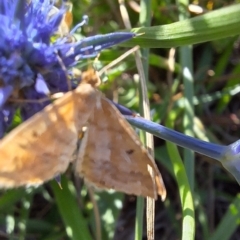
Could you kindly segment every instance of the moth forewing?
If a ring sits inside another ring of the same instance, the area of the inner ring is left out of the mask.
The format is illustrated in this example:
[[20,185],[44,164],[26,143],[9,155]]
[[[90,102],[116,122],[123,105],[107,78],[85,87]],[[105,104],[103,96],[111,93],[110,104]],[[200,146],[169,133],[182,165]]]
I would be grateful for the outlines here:
[[[81,143],[81,144],[76,164],[76,171],[90,184],[102,189],[114,189],[129,194],[139,195],[147,197],[148,196],[157,199],[157,194],[161,195],[162,199],[165,199],[166,192],[161,175],[152,158],[141,144],[140,140],[130,125],[113,105],[106,98],[101,98],[101,100],[97,102],[88,122],[88,128]],[[149,164],[153,168],[156,178],[156,182],[153,181],[148,171]]]
[[40,112],[36,114],[6,135],[0,142],[0,187],[4,188],[15,187],[25,185],[38,185],[65,171],[72,159],[72,155],[77,146],[78,136],[78,130],[82,128],[86,123],[96,102],[96,90],[89,84],[82,82],[75,91],[66,93],[62,98],[58,99],[52,104],[47,106]]

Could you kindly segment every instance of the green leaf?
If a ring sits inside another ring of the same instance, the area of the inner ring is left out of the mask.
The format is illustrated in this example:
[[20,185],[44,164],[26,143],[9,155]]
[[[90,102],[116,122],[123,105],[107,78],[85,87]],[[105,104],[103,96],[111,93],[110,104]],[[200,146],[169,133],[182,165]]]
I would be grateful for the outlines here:
[[134,46],[139,45],[140,47],[151,48],[167,48],[176,47],[184,45],[189,45],[203,42],[210,41],[240,34],[240,4],[237,4],[207,13],[206,14],[189,19],[166,25],[149,27],[135,28],[131,30],[139,35],[137,37],[123,44],[123,46]]
[[56,182],[52,182],[52,184],[51,184],[56,200],[61,215],[66,227],[66,231],[69,237],[74,240],[84,239],[85,240],[90,240],[92,239],[90,233],[88,229],[86,220],[84,218],[75,198],[75,196],[70,190],[70,182],[68,182],[66,178],[63,176],[61,180],[62,188],[64,189],[60,189]]
[[211,240],[217,240],[221,239],[222,240],[226,240],[231,239],[231,237],[234,232],[240,224],[240,194],[238,194],[235,199],[230,205],[227,212],[221,220],[221,221],[216,230],[210,239]]

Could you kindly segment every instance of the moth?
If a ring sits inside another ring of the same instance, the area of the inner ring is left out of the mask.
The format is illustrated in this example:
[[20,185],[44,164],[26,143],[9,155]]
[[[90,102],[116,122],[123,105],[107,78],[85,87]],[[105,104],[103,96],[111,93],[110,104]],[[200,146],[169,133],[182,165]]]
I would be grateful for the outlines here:
[[[73,159],[72,155],[76,149],[79,134],[84,126],[88,127],[81,142],[81,144],[75,162],[75,171],[89,183],[94,186],[101,189],[112,189],[129,194],[140,195],[146,197],[148,196],[156,199],[158,194],[165,200],[166,192],[161,175],[154,161],[147,151],[142,145],[136,133],[113,104],[100,93],[97,89],[100,80],[93,70],[84,73],[80,84],[75,90],[67,92],[63,97],[56,100],[52,103],[13,130],[0,140],[0,188],[10,188],[24,186],[38,185],[43,183],[66,171],[67,167]],[[152,179],[148,171],[148,165],[153,168],[155,179]]]

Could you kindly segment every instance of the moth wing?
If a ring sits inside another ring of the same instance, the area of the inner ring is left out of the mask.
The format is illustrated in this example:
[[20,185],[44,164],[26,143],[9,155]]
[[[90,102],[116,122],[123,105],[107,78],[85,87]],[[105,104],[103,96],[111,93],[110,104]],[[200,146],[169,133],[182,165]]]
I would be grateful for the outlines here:
[[91,113],[91,109],[93,109],[95,104],[95,90],[88,84],[81,84],[75,91],[66,93],[63,97],[55,101],[53,104],[49,105],[13,130],[0,140],[0,188],[16,187],[24,185],[38,185],[65,171],[72,159],[72,155],[77,146],[78,134],[78,129],[84,126]]
[[[113,105],[107,100],[107,99],[103,98],[96,104],[94,111],[88,122],[88,128],[82,140],[76,164],[76,171],[89,183],[98,188],[105,189],[114,189],[129,194],[139,195],[147,197],[148,196],[157,199],[157,194],[161,195],[162,199],[165,199],[166,193],[165,187],[160,173],[153,159],[142,145],[137,135],[130,125]],[[152,166],[155,176],[155,182],[151,177],[148,171],[148,166]]]

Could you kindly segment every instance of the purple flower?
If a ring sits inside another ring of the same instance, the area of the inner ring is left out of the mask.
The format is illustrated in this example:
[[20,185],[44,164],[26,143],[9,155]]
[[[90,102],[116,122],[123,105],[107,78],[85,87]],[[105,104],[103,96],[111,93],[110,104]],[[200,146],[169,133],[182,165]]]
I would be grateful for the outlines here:
[[[102,50],[124,41],[131,39],[136,34],[124,32],[99,35],[88,37],[76,42],[69,42],[69,37],[63,36],[52,42],[51,38],[58,30],[64,15],[67,10],[64,5],[59,10],[51,11],[55,8],[51,0],[36,0],[32,1],[22,0],[2,0],[0,3],[0,20],[1,18],[0,31],[1,35],[0,42],[0,138],[3,136],[12,120],[16,109],[19,109],[22,119],[25,120],[49,104],[49,101],[41,102],[37,103],[36,100],[46,98],[49,93],[64,92],[69,90],[67,77],[71,70],[81,59],[94,57]],[[72,88],[76,87],[75,81],[72,81]],[[31,102],[18,101],[21,100],[35,100]],[[72,33],[78,28],[76,27],[70,32]],[[83,25],[86,19],[79,26]],[[50,10],[52,14],[49,16]]]

